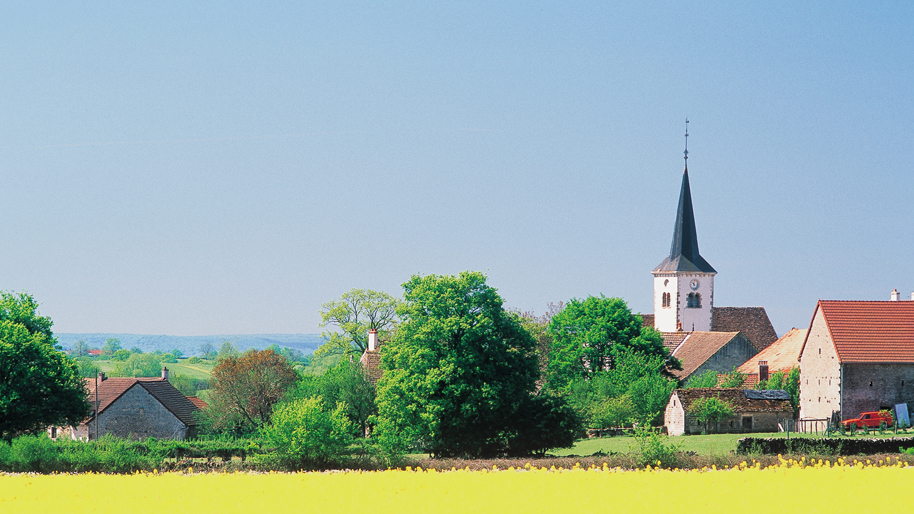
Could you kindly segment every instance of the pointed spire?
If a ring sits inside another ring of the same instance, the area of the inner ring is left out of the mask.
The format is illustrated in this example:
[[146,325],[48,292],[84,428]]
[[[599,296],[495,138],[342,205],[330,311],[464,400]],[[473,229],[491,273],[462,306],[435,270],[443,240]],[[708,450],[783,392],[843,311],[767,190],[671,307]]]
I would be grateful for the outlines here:
[[688,176],[687,164],[688,154],[687,146],[688,130],[688,125],[686,125],[686,149],[684,153],[685,164],[682,181],[676,220],[670,254],[654,271],[696,271],[710,273],[716,273],[713,267],[701,257],[699,250]]

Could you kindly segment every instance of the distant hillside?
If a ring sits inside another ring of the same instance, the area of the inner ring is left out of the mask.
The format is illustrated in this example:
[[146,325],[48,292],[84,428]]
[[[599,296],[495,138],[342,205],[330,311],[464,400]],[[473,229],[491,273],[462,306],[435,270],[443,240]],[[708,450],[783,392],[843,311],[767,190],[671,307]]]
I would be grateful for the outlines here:
[[251,348],[262,350],[273,344],[296,349],[306,354],[310,354],[322,344],[323,340],[319,334],[282,334],[187,336],[93,333],[56,333],[59,345],[68,350],[78,341],[83,339],[90,348],[101,348],[109,337],[119,339],[122,347],[126,349],[137,347],[144,352],[151,352],[158,350],[169,352],[174,349],[178,349],[186,356],[200,355],[200,346],[206,343],[212,344],[217,351],[224,341],[231,341],[238,349],[243,351]]

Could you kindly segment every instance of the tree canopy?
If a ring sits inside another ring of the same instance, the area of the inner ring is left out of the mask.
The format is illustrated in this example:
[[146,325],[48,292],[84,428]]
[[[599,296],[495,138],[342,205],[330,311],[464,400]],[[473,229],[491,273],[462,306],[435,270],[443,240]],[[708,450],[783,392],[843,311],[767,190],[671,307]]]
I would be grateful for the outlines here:
[[397,321],[396,309],[400,301],[387,293],[363,289],[352,289],[342,295],[340,299],[323,304],[321,312],[321,327],[333,325],[339,328],[341,332],[325,332],[321,335],[328,341],[316,351],[316,355],[333,354],[363,353],[368,347],[367,332],[372,329],[376,330],[380,339],[388,339]]
[[241,433],[250,432],[263,426],[269,422],[273,407],[297,380],[297,375],[285,358],[268,349],[263,351],[251,350],[240,355],[232,355],[220,360],[212,372],[211,383],[210,405],[206,413],[214,430]]
[[572,299],[550,321],[548,332],[553,338],[548,362],[549,377],[548,384],[554,389],[565,389],[572,380],[579,378],[587,379],[599,372],[615,369],[618,355],[632,350],[646,356],[659,356],[664,360],[663,373],[671,378],[670,370],[681,369],[681,365],[662,344],[662,335],[651,327],[644,327],[640,316],[632,314],[625,302],[618,298],[609,298],[602,295],[589,297],[584,300]]
[[61,352],[51,330],[52,322],[48,317],[40,316],[37,311],[38,305],[32,297],[26,293],[17,294],[2,292],[0,296],[0,438],[8,440],[21,433],[36,433],[51,425],[76,425],[88,415],[90,407],[87,401],[87,392],[81,379],[75,362]]
[[439,456],[484,456],[533,453],[548,448],[571,445],[578,426],[575,416],[560,398],[534,396],[538,370],[534,339],[522,326],[518,315],[506,311],[495,289],[487,285],[485,276],[478,272],[463,272],[456,276],[415,276],[404,285],[404,304],[398,311],[403,320],[382,353],[382,366],[385,371],[378,385],[378,439],[385,448],[402,451],[411,445]]

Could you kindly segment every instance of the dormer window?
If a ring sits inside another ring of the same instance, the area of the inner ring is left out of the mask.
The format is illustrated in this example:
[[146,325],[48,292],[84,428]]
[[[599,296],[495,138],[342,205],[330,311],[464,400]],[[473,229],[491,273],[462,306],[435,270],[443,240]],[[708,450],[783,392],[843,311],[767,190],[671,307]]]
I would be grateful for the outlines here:
[[688,294],[687,299],[687,308],[701,308],[701,294],[692,292]]

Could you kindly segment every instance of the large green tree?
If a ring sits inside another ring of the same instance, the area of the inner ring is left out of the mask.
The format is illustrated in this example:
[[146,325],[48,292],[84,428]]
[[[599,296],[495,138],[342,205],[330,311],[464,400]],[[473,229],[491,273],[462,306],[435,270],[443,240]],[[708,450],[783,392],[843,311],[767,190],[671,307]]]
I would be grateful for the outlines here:
[[321,312],[321,327],[336,326],[340,332],[325,332],[321,335],[328,341],[315,352],[316,355],[362,353],[368,348],[367,332],[371,329],[377,330],[379,339],[388,339],[397,321],[396,308],[401,301],[383,292],[361,289],[352,289],[342,295],[340,299],[323,304]]
[[86,388],[79,376],[77,364],[60,350],[51,330],[52,322],[50,318],[38,315],[38,305],[32,297],[25,293],[17,294],[2,292],[0,296],[0,439],[9,440],[20,433],[35,433],[51,425],[76,425],[89,413]]
[[646,356],[660,356],[664,361],[663,373],[672,378],[670,370],[681,369],[681,365],[662,344],[662,335],[651,327],[644,327],[640,316],[634,315],[622,299],[601,296],[592,296],[582,300],[574,299],[565,304],[561,311],[553,316],[548,327],[552,340],[548,366],[549,375],[548,385],[554,389],[564,389],[575,379],[588,379],[597,373],[614,369],[617,362],[617,356],[625,352],[633,351]]
[[385,371],[378,385],[378,413],[377,438],[391,452],[405,451],[410,446],[440,457],[451,456],[480,457],[507,454],[528,454],[571,444],[578,428],[574,414],[559,397],[535,396],[538,368],[534,339],[522,326],[518,315],[506,311],[495,289],[487,285],[485,276],[478,272],[464,272],[456,276],[415,276],[404,285],[404,304],[398,311],[403,320],[382,353],[382,366]]

